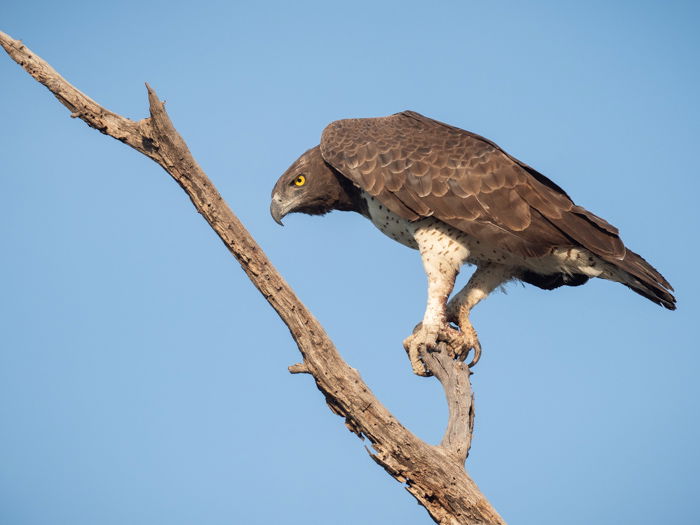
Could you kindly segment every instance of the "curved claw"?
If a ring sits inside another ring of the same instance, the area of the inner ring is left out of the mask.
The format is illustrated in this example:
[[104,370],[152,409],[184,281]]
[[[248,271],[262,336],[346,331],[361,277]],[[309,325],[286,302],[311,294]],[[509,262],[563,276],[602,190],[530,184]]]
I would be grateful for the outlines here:
[[473,358],[467,366],[470,368],[474,367],[479,361],[481,357],[482,353],[482,349],[479,341],[477,338],[473,346],[474,354]]

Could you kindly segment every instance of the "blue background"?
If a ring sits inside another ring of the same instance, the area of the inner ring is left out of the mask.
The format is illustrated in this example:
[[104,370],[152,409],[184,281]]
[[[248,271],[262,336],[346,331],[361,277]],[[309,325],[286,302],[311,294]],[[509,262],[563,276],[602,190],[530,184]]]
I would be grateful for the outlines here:
[[[268,215],[269,192],[276,179],[301,152],[317,143],[323,126],[337,118],[381,116],[409,108],[487,136],[564,187],[576,201],[618,226],[626,243],[658,267],[676,288],[680,310],[670,313],[616,284],[597,280],[584,287],[547,292],[514,284],[476,308],[473,318],[486,352],[473,378],[478,414],[469,471],[504,518],[514,524],[696,523],[700,461],[697,250],[698,144],[700,137],[698,4],[694,2],[215,2],[4,2],[0,6],[0,29],[22,40],[86,94],[115,112],[138,120],[147,115],[145,80],[156,89],[199,162],[302,299],[321,320],[343,354],[396,416],[426,441],[439,441],[447,415],[437,382],[413,376],[400,343],[423,314],[426,282],[417,253],[389,240],[358,215],[335,213],[321,219],[292,215],[280,229]],[[361,444],[328,409],[310,377],[287,374],[299,356],[289,334],[176,184],[153,162],[76,120],[47,92],[4,54],[0,56],[0,523],[14,524],[427,523],[430,519],[406,492],[369,459]]]

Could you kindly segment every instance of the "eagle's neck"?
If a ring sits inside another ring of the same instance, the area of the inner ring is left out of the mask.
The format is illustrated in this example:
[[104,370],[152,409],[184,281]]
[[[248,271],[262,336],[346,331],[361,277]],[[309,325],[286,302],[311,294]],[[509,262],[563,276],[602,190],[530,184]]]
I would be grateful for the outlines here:
[[340,211],[353,211],[369,218],[366,200],[363,198],[362,191],[347,178],[331,167],[338,183],[338,190],[333,208]]

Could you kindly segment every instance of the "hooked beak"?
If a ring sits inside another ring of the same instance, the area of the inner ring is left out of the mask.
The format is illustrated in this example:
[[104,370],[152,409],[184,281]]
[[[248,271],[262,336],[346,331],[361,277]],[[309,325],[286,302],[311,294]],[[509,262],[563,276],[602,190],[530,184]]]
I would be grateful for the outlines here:
[[276,194],[272,199],[270,207],[270,211],[271,215],[275,222],[282,226],[284,226],[281,219],[286,215],[286,211],[282,205],[279,197]]

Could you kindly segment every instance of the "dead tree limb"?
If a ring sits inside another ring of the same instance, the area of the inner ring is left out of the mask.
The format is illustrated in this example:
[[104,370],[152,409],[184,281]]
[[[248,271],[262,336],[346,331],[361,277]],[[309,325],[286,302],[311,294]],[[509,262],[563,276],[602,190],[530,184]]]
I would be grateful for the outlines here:
[[419,439],[401,424],[371,392],[356,370],[345,363],[320,324],[300,301],[226,203],[192,156],[186,144],[174,127],[154,90],[147,85],[150,117],[136,122],[109,111],[72,86],[49,65],[20,42],[0,31],[0,43],[9,55],[36,80],[48,88],[60,102],[70,110],[71,114],[101,132],[125,143],[158,163],[186,192],[197,210],[215,231],[251,280],[286,324],[302,355],[304,361],[289,368],[291,373],[310,373],[333,412],[344,418],[349,429],[372,444],[371,457],[411,493],[438,524],[505,524],[465,471],[464,464],[470,444],[473,421],[472,397],[467,366],[448,357],[447,349],[423,357],[445,389],[449,409],[449,421],[445,435],[440,446],[432,446]]

